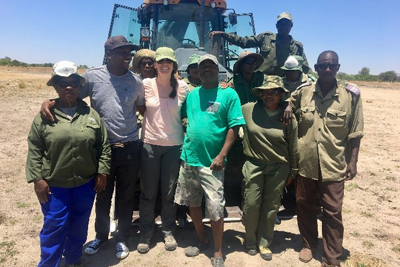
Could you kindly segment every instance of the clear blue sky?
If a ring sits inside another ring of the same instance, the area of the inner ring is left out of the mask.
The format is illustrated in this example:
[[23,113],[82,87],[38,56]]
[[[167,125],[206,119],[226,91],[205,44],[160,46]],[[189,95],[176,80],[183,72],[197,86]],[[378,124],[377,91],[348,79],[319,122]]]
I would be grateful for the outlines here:
[[[276,32],[275,24],[277,15],[281,12],[286,11],[292,13],[294,24],[291,34],[295,39],[303,43],[310,65],[314,64],[319,53],[325,50],[334,50],[340,55],[341,71],[351,74],[355,74],[363,67],[369,67],[372,75],[391,70],[400,73],[400,0],[343,0],[329,1],[289,0],[281,1],[259,0],[227,0],[228,7],[235,9],[237,13],[254,13],[256,32],[270,31]],[[0,58],[7,56],[13,59],[29,63],[54,63],[60,60],[70,60],[80,65],[96,66],[102,64],[103,46],[107,36],[114,3],[135,7],[141,4],[143,0],[71,0],[67,1],[21,0],[1,0],[0,7]]]

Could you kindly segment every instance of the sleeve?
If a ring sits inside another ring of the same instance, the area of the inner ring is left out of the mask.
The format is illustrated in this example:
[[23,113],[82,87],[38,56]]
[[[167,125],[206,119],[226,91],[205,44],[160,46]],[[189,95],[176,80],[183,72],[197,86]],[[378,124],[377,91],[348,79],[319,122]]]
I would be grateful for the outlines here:
[[291,93],[291,94],[287,101],[289,101],[292,106],[293,110],[301,108],[300,107],[300,101],[301,93],[302,89],[298,89]]
[[86,81],[85,82],[81,87],[79,91],[79,98],[82,99],[83,99],[89,96],[91,91],[91,84],[87,70],[82,76],[84,77]]
[[308,62],[306,55],[304,51],[304,48],[301,42],[297,42],[299,43],[300,50],[301,49],[300,53],[299,53],[301,57],[302,57],[304,61],[303,60],[303,65],[307,65],[309,68],[307,73],[306,71],[305,73],[303,68],[303,72],[306,74],[311,72],[311,67]]
[[145,100],[144,85],[142,81],[135,77],[136,81],[137,80],[136,84],[137,86],[137,95],[136,106],[138,106],[140,107],[145,105]]
[[288,127],[287,136],[286,135],[288,145],[289,153],[289,158],[290,156],[289,162],[291,167],[290,176],[293,177],[297,174],[298,170],[298,125],[297,120],[293,117],[292,123],[287,126]]
[[101,118],[99,116],[100,128],[99,134],[96,141],[98,165],[98,169],[96,173],[109,175],[110,173],[111,157],[111,148],[109,142],[106,128]]
[[355,138],[362,138],[363,136],[364,126],[363,109],[361,95],[355,96],[357,95],[352,95],[353,98],[355,98],[355,101],[352,101],[352,113],[351,119],[349,127],[350,128],[350,132],[348,138],[349,140]]
[[45,154],[45,144],[40,128],[39,117],[37,116],[34,120],[31,126],[30,133],[29,131],[27,142],[28,140],[28,152],[26,166],[26,177],[28,183],[39,180],[43,180],[42,170],[44,154]]
[[241,37],[233,33],[227,34],[229,33],[224,33],[223,38],[229,42],[242,48],[262,47],[265,37],[266,33],[262,33],[258,35]]
[[224,90],[229,90],[228,113],[228,117],[227,115],[229,129],[230,128],[245,124],[245,123],[241,107],[240,100],[235,90],[231,88],[227,89]]

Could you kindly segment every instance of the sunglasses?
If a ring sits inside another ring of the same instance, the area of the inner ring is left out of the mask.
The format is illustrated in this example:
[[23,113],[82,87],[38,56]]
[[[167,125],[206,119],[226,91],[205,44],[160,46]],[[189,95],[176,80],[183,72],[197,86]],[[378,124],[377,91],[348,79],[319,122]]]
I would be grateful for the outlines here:
[[69,82],[57,82],[56,85],[61,88],[65,88],[69,87],[76,88],[79,86],[79,81],[71,81]]
[[154,65],[154,62],[152,61],[148,62],[141,62],[140,65],[144,67],[147,65],[151,67]]
[[323,63],[325,64],[316,64],[316,68],[323,70],[326,70],[328,67],[330,70],[338,68],[339,64]]
[[169,59],[162,59],[156,62],[159,64],[165,63],[172,64],[173,62],[173,61]]
[[276,96],[280,94],[278,93],[282,93],[281,92],[280,90],[259,90],[259,92],[258,92],[260,96]]

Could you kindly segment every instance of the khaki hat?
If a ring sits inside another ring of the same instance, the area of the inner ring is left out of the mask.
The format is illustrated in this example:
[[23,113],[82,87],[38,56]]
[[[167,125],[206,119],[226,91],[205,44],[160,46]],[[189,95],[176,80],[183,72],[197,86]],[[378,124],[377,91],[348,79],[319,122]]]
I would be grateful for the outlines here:
[[157,62],[164,59],[168,59],[174,61],[172,62],[177,62],[175,55],[175,54],[174,50],[168,47],[160,47],[156,50],[155,55],[155,59]]
[[120,36],[115,36],[111,37],[106,41],[104,46],[106,51],[110,51],[117,48],[125,47],[129,47],[131,51],[134,50],[138,50],[141,48],[137,45],[134,45],[128,42],[126,38],[122,35],[118,35]]
[[46,84],[49,86],[55,86],[54,80],[57,76],[62,77],[69,77],[73,75],[80,79],[79,80],[80,84],[82,85],[86,82],[85,78],[78,74],[78,69],[75,63],[68,61],[60,61],[56,63],[55,63],[52,70],[52,75],[50,79]]
[[261,66],[264,61],[264,59],[260,54],[254,53],[250,51],[243,51],[239,56],[233,67],[233,73],[236,74],[240,72],[239,68],[241,64],[241,62],[245,60],[247,58],[252,56],[253,57],[256,59],[256,69],[257,69]]
[[198,64],[200,57],[201,56],[197,54],[193,54],[189,57],[188,62],[188,63],[186,71],[187,71],[188,68],[192,65]]
[[277,18],[277,22],[278,22],[282,19],[287,19],[293,22],[292,15],[288,12],[283,12],[279,14]]
[[202,55],[199,59],[198,64],[200,65],[203,61],[207,60],[211,60],[214,64],[218,65],[218,61],[216,57],[213,55],[209,54],[206,54]]
[[134,56],[133,62],[132,64],[132,68],[135,73],[140,73],[140,62],[145,58],[149,58],[153,60],[154,62],[156,53],[152,50],[146,49],[140,49]]
[[285,60],[284,66],[281,67],[281,69],[289,71],[293,71],[297,70],[302,72],[302,64],[304,61],[302,57],[297,55],[293,56],[289,56],[286,61]]
[[285,92],[289,92],[288,90],[284,88],[284,84],[282,78],[278,76],[274,75],[264,75],[264,80],[262,85],[257,87],[253,88],[253,93],[256,94],[257,94],[257,90],[268,90],[280,88]]

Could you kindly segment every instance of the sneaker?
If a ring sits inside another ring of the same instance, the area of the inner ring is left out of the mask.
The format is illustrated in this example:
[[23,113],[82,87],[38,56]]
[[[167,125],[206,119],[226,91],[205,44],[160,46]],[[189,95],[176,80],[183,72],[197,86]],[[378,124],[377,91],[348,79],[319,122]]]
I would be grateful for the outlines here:
[[262,259],[269,261],[272,260],[272,253],[270,249],[266,247],[259,246],[260,255]]
[[312,250],[309,248],[304,248],[300,251],[299,256],[299,260],[305,263],[307,263],[312,260],[313,256],[312,254]]
[[257,249],[255,248],[246,248],[245,250],[247,254],[251,255],[252,256],[257,255],[258,253]]
[[118,242],[116,246],[116,257],[119,259],[124,259],[128,256],[130,252],[128,248],[124,242]]
[[211,258],[211,262],[213,267],[225,267],[224,262],[224,261],[223,257],[214,257],[216,258]]
[[92,255],[97,253],[100,248],[101,247],[106,243],[107,243],[108,240],[101,240],[96,238],[90,242],[88,246],[84,249],[85,254]]
[[164,246],[167,251],[172,251],[176,249],[177,247],[177,243],[174,237],[172,236],[174,235],[167,235],[164,237],[164,241],[165,245]]
[[150,241],[149,239],[143,239],[141,238],[137,247],[137,251],[142,254],[144,254],[148,252],[150,248],[149,249]]
[[185,249],[185,255],[188,257],[194,257],[200,254],[200,252],[205,250],[209,248],[210,247],[210,243],[207,241],[204,243],[202,243],[199,241],[198,240],[194,246],[190,246]]

